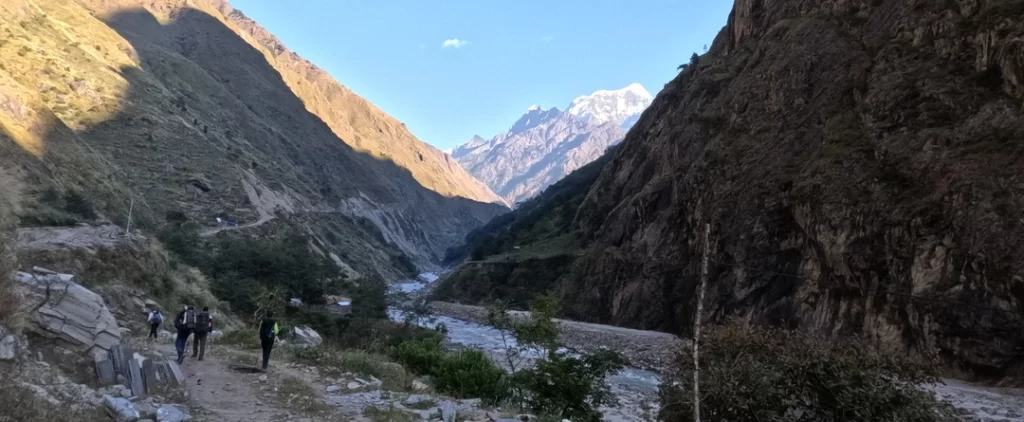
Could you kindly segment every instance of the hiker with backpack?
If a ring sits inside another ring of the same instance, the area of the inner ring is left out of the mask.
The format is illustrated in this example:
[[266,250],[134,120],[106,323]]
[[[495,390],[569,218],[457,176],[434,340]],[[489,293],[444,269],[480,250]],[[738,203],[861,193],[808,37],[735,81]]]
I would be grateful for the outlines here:
[[193,358],[198,358],[199,362],[203,360],[205,353],[207,336],[212,330],[212,326],[213,322],[208,307],[204,307],[201,312],[200,311],[196,317],[196,323],[194,331],[195,335],[193,342]]
[[197,316],[193,306],[186,306],[184,310],[176,316],[175,327],[177,329],[176,346],[176,350],[178,355],[177,364],[182,364],[185,357],[185,350],[188,339],[195,329]]
[[275,341],[276,336],[279,331],[279,327],[271,311],[267,311],[265,317],[261,322],[259,328],[259,333],[263,355],[262,366],[263,371],[267,371],[271,351]]
[[150,325],[151,330],[147,338],[157,339],[158,335],[157,331],[159,327],[162,323],[164,319],[162,312],[158,309],[155,309],[149,313],[147,321]]

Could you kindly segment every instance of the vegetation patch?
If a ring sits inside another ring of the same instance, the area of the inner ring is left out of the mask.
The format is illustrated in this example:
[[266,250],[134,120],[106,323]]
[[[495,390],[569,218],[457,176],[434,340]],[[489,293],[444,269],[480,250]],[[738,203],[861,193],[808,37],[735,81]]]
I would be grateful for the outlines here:
[[[917,386],[939,381],[932,366],[869,346],[857,339],[831,340],[813,335],[773,328],[744,327],[738,324],[710,327],[700,343],[700,415],[708,420],[835,421],[912,421],[925,422],[954,421],[952,409]],[[678,357],[676,377],[662,384],[661,398],[664,404],[659,419],[669,421],[691,420],[694,406],[692,391],[693,361],[690,349],[685,351]]]

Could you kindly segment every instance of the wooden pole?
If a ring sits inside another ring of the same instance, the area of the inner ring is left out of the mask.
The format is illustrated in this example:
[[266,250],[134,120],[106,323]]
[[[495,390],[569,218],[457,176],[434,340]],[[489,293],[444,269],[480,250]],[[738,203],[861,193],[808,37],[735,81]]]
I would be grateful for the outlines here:
[[701,277],[698,289],[696,313],[694,319],[694,326],[692,343],[693,347],[693,362],[694,366],[693,375],[693,413],[695,422],[700,422],[699,364],[699,346],[704,299],[708,276],[709,246],[710,224],[706,223],[704,229],[702,266]]
[[129,212],[128,219],[126,227],[126,234],[125,232],[126,239],[130,239],[130,228],[133,209],[134,203],[134,199],[132,198],[131,200]]

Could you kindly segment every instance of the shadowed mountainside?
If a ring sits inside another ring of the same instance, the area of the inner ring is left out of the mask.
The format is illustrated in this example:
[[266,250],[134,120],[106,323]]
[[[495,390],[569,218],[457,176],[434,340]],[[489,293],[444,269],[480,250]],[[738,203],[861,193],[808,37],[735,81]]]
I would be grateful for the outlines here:
[[[0,70],[0,98],[5,104],[0,115],[7,138],[0,151],[29,187],[28,224],[45,225],[91,219],[86,215],[70,215],[67,196],[82,196],[100,217],[124,223],[131,197],[136,199],[133,220],[144,227],[158,226],[167,212],[179,211],[205,224],[219,216],[247,222],[274,216],[297,217],[338,262],[390,278],[400,277],[402,254],[427,269],[439,262],[445,249],[461,240],[467,231],[503,211],[503,207],[457,196],[488,198],[487,194],[458,189],[455,174],[420,167],[409,171],[382,154],[362,153],[347,144],[293,92],[264,54],[226,24],[224,18],[169,2],[148,5],[164,15],[140,7],[103,15],[102,10],[132,2],[42,2],[19,0],[0,5],[0,52],[11,57]],[[437,176],[434,186],[423,187],[416,174]],[[338,106],[340,110],[362,107],[363,101]],[[375,138],[383,145],[388,135]]]
[[587,248],[557,282],[567,317],[685,334],[692,327],[704,224],[712,224],[710,280],[705,312],[711,322],[729,319],[801,328],[833,335],[856,335],[917,354],[937,355],[954,366],[994,378],[1021,374],[1024,340],[1024,218],[1022,144],[1024,137],[1024,50],[1018,40],[1024,35],[1024,2],[988,0],[961,2],[737,0],[728,22],[707,53],[684,66],[640,118],[591,187],[573,222]]

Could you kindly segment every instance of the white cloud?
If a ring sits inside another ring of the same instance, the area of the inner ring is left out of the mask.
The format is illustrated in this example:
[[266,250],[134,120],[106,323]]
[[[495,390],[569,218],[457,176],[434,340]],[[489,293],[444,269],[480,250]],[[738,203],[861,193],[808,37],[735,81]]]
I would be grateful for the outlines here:
[[462,40],[455,38],[457,39],[450,39],[443,41],[441,48],[460,48],[470,43],[468,42],[470,41]]
[[547,35],[540,38],[540,42],[545,43],[551,42],[554,38],[555,37],[551,35]]

